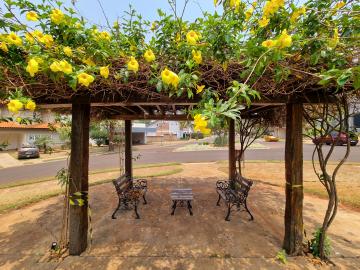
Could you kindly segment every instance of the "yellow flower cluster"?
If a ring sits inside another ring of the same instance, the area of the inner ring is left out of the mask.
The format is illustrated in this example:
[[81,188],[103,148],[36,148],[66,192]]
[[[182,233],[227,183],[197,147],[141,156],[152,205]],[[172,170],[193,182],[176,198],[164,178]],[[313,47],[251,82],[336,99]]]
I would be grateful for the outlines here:
[[50,17],[51,21],[55,24],[58,25],[62,23],[64,21],[65,17],[64,13],[61,10],[57,9],[53,9],[51,12]]
[[66,56],[71,57],[73,55],[72,50],[69,46],[67,46],[63,48],[63,51]]
[[253,13],[254,9],[255,8],[251,7],[250,8],[246,10],[245,15],[245,21],[249,21],[249,20]]
[[138,61],[134,58],[136,57],[131,56],[133,57],[130,57],[130,59],[127,64],[127,67],[129,71],[132,71],[136,73],[138,71],[139,67]]
[[149,49],[144,53],[144,57],[145,59],[148,63],[152,62],[156,59],[155,55],[151,49]]
[[26,19],[29,21],[37,21],[38,19],[38,15],[37,13],[33,11],[30,11],[26,13]]
[[330,48],[335,48],[339,42],[339,35],[337,27],[336,29],[335,27],[333,37],[329,40],[328,44]]
[[205,117],[200,114],[196,114],[194,118],[194,131],[200,132],[204,134],[205,135],[207,135],[211,133],[211,129],[207,128],[208,123]]
[[32,78],[37,73],[39,69],[39,65],[38,61],[34,58],[33,58],[28,61],[28,66],[27,64],[26,70],[30,75]]
[[171,85],[175,88],[177,88],[178,85],[180,80],[178,75],[175,73],[166,68],[161,72],[161,77],[163,82],[167,85]]
[[34,42],[34,38],[36,38],[39,43],[45,44],[46,47],[49,48],[53,45],[54,41],[53,37],[51,35],[47,34],[44,35],[40,30],[36,30],[31,33],[26,33],[25,36],[26,40],[31,44],[35,43]]
[[345,6],[345,2],[341,1],[339,3],[338,1],[334,7],[336,10],[339,9],[340,9]]
[[306,13],[306,9],[305,6],[303,6],[300,8],[295,10],[292,14],[290,18],[290,21],[292,24],[295,23],[300,16]]
[[229,4],[230,8],[234,9],[237,13],[238,12],[240,7],[241,1],[239,0],[230,0]]
[[104,31],[102,32],[100,32],[97,37],[99,38],[97,39],[104,40],[110,41],[111,37],[111,36],[108,32]]
[[72,67],[72,65],[65,60],[61,60],[63,61],[55,61],[50,65],[50,69],[54,72],[62,72],[66,74],[71,74],[73,72]]
[[92,66],[96,66],[95,62],[91,59],[93,58],[88,57],[90,58],[82,59],[81,61],[85,64],[92,67]]
[[201,51],[192,50],[192,53],[193,59],[197,64],[201,64],[202,62],[202,56]]
[[7,40],[9,44],[13,44],[17,46],[21,46],[22,44],[22,40],[16,33],[12,32],[9,32],[11,33],[7,36]]
[[108,78],[109,74],[109,70],[108,66],[102,66],[104,67],[100,67],[100,75],[106,79]]
[[201,36],[199,35],[201,34],[196,33],[196,32],[192,30],[188,32],[186,36],[187,42],[191,45],[196,45],[198,41],[199,41]]
[[202,92],[204,90],[205,86],[206,85],[199,85],[201,86],[197,85],[196,86],[196,93],[198,94]]
[[6,43],[4,42],[0,42],[0,49],[6,53],[9,51]]
[[277,12],[280,8],[284,6],[284,0],[269,0],[271,1],[266,1],[263,10],[263,16],[267,18],[268,18],[272,17],[270,16]]
[[34,101],[30,100],[28,100],[25,106],[26,109],[32,111],[34,111],[36,108],[36,103]]
[[292,38],[289,34],[288,36],[287,29],[283,30],[280,36],[275,40],[267,40],[263,42],[262,41],[262,46],[268,48],[273,48],[275,47],[281,49],[286,48],[291,46],[292,42]]
[[19,113],[17,112],[23,108],[23,103],[20,101],[16,99],[12,99],[7,105],[8,110],[13,113],[15,114]]
[[270,20],[271,19],[269,19],[264,16],[259,20],[259,26],[261,27],[265,27],[269,24]]
[[88,74],[84,72],[81,73],[77,75],[78,83],[82,85],[87,87],[93,82],[95,78],[91,75]]

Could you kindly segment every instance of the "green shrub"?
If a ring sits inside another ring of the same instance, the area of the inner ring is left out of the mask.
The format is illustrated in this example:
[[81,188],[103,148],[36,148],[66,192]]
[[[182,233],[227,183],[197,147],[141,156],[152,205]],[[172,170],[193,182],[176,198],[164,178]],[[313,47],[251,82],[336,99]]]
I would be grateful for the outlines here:
[[[319,228],[313,233],[313,237],[310,241],[310,251],[314,256],[318,257],[320,256],[320,252],[319,245],[322,232],[322,230],[323,229]],[[325,235],[324,248],[324,254],[325,256],[329,256],[331,252],[331,244],[330,239],[326,236]]]
[[228,136],[224,135],[226,136],[217,136],[214,140],[214,146],[218,146],[218,147],[222,146],[226,146],[228,143]]

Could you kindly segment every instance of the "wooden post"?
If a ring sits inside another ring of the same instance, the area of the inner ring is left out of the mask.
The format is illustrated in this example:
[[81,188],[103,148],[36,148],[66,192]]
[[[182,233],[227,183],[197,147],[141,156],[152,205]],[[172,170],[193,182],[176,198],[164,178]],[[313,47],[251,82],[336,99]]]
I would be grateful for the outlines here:
[[296,104],[292,103],[286,105],[286,132],[285,155],[286,190],[285,224],[285,233],[283,247],[289,255],[298,255],[302,254],[303,234],[303,155],[302,132],[302,104]]
[[125,173],[129,179],[132,179],[133,175],[132,170],[132,121],[130,120],[125,120]]
[[228,138],[229,158],[229,180],[233,180],[235,178],[236,172],[236,157],[235,148],[235,122],[233,119],[229,119],[229,133]]
[[[69,190],[69,194],[70,196],[76,192],[88,192],[89,145],[89,133],[90,111],[90,104],[86,104],[72,103],[72,118],[71,141],[70,175]],[[70,205],[69,220],[69,255],[80,255],[87,247],[88,219],[88,209],[87,202],[84,206]]]

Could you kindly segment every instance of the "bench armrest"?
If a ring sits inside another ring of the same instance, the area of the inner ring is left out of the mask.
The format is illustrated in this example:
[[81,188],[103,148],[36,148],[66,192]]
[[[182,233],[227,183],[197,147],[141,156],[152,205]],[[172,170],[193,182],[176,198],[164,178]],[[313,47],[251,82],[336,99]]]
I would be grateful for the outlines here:
[[145,179],[135,179],[133,182],[133,188],[136,189],[147,189],[147,180]]
[[225,180],[220,180],[216,182],[216,188],[222,190],[230,189],[229,188],[229,181]]

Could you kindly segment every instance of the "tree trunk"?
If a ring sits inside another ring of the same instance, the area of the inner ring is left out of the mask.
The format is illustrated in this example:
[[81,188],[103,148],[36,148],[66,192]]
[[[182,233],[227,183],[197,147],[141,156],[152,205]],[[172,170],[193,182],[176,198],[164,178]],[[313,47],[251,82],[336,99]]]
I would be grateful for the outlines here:
[[[89,153],[89,132],[90,110],[90,104],[82,104],[72,103],[72,119],[71,142],[70,174],[69,185],[69,193],[72,198],[78,197],[73,194],[77,192],[88,193],[88,175]],[[69,232],[69,255],[80,255],[87,247],[88,219],[88,205],[86,201],[84,206],[74,205],[70,205]]]
[[229,149],[229,180],[233,180],[235,177],[236,171],[236,167],[235,148],[235,122],[233,119],[229,119],[229,133],[228,137],[229,143],[228,147]]
[[287,104],[286,125],[285,164],[286,168],[286,196],[285,219],[285,233],[283,246],[287,253],[291,255],[302,255],[303,231],[303,161],[302,128],[302,104]]
[[115,145],[114,141],[115,129],[113,121],[110,121],[109,124],[109,148],[108,150],[112,152],[115,150]]

